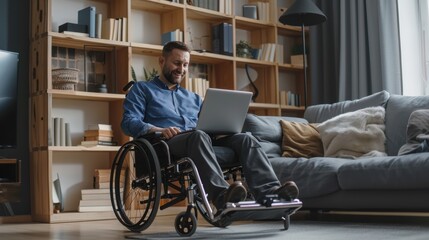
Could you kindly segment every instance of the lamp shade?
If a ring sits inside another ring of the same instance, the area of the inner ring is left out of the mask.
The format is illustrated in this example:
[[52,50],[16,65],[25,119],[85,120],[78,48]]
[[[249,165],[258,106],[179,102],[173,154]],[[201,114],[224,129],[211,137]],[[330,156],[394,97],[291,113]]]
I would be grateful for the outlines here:
[[319,24],[323,22],[327,19],[323,13],[316,5],[313,1],[309,0],[296,0],[290,8],[280,16],[279,21],[284,24],[295,26],[309,26]]

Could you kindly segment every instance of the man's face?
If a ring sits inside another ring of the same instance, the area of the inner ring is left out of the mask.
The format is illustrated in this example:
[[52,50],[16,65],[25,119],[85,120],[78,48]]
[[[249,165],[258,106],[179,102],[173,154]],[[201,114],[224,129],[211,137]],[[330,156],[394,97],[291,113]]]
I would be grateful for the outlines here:
[[174,49],[169,56],[165,57],[161,56],[160,59],[160,63],[162,71],[162,74],[167,81],[171,84],[179,84],[186,75],[189,66],[190,56],[189,52],[180,50],[178,49]]

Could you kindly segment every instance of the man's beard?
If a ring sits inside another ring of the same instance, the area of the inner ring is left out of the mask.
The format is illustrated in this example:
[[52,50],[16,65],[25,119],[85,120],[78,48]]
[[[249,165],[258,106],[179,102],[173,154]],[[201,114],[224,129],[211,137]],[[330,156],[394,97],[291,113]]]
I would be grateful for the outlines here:
[[[177,70],[175,71],[170,71],[166,68],[164,66],[163,70],[163,74],[166,80],[172,84],[179,84],[182,79],[184,78],[184,74],[181,72]],[[183,76],[179,79],[177,81],[173,75],[173,72],[177,72],[181,74]]]

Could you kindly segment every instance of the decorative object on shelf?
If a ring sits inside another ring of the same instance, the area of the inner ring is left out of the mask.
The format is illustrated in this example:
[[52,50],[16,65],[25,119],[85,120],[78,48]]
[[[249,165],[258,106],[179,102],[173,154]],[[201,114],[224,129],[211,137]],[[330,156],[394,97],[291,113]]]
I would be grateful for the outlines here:
[[75,90],[76,85],[78,82],[78,78],[79,70],[75,68],[58,68],[52,70],[52,81],[53,87],[54,89],[69,90]]
[[252,51],[253,50],[252,48],[247,41],[240,40],[238,44],[236,44],[236,53],[237,57],[249,58],[253,58]]
[[242,6],[243,10],[242,8],[243,13],[243,17],[254,19],[257,19],[257,6],[253,4],[245,4]]
[[255,84],[254,85],[254,80],[255,82],[257,78],[257,74],[256,77],[253,81],[252,79],[249,72],[249,68],[250,68],[248,64],[245,64],[245,68],[247,77],[251,85],[252,86],[254,91],[253,92],[252,101],[255,102],[257,97],[258,97],[259,93],[259,91]]
[[84,61],[85,91],[91,92],[110,93],[115,93],[116,89],[116,68],[111,66],[116,66],[116,48],[108,46],[98,46],[84,45]]
[[[301,26],[302,37],[303,51],[303,55],[306,56],[305,37],[305,33],[304,26],[309,26],[319,24],[326,21],[326,17],[324,13],[317,7],[313,1],[309,0],[296,0],[291,7],[287,9],[287,11],[280,16],[279,21],[284,24],[295,26]],[[304,101],[305,109],[307,106],[307,93],[308,89],[307,84],[307,62],[305,57],[303,57],[304,84]]]

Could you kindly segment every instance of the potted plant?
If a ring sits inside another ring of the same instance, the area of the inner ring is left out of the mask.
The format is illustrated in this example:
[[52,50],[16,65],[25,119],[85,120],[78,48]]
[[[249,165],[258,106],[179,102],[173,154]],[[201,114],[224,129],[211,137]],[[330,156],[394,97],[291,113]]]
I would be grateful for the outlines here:
[[[149,81],[153,80],[157,75],[158,77],[158,71],[154,68],[150,71],[146,70],[146,68],[143,68],[144,73],[144,77],[143,81]],[[131,65],[131,72],[132,78],[134,81],[138,81],[136,75],[134,68]]]
[[237,57],[250,58],[252,58],[252,48],[247,41],[240,40],[238,44],[236,44],[236,53]]

